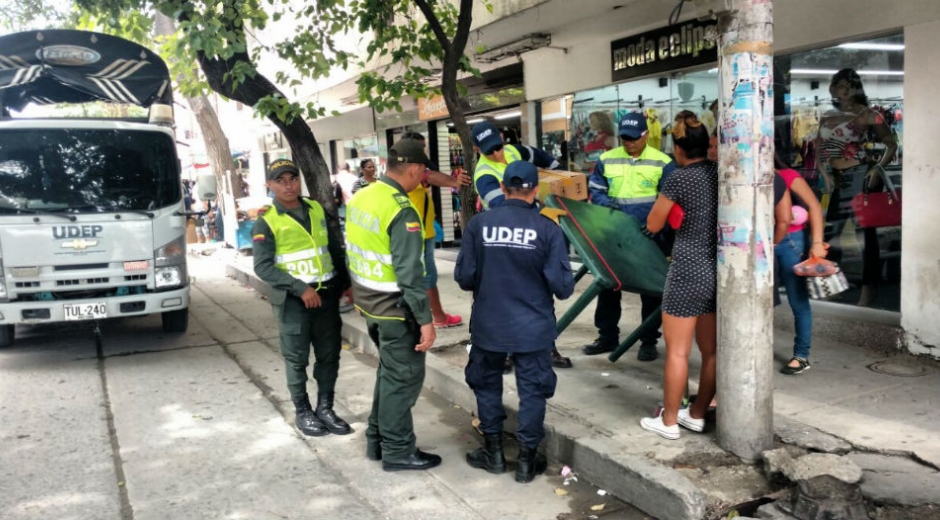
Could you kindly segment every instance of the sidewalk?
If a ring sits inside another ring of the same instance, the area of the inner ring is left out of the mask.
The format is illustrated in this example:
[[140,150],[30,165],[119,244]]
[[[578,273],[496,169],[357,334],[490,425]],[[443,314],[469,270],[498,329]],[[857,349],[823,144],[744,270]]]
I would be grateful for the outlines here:
[[[575,363],[572,369],[558,370],[558,388],[547,412],[545,449],[549,457],[568,465],[587,480],[662,520],[708,519],[732,506],[766,496],[777,490],[759,465],[746,465],[717,446],[711,424],[703,435],[684,431],[680,441],[668,441],[639,428],[639,418],[652,414],[662,397],[663,344],[659,361],[645,363],[637,362],[634,348],[613,364],[603,356],[585,357],[579,348],[595,338],[592,303],[559,338],[556,346]],[[940,502],[936,489],[940,489],[940,414],[936,414],[940,374],[939,363],[893,352],[890,344],[880,351],[816,336],[813,346],[812,369],[798,376],[785,376],[775,372],[774,424],[779,443],[795,446],[809,452],[880,454],[852,458],[865,471],[861,489],[867,497],[889,504],[896,502],[907,505]],[[438,331],[438,339],[427,360],[426,388],[461,407],[475,411],[475,400],[463,377],[472,296],[460,290],[452,280],[454,251],[437,251],[439,284],[444,309],[465,318],[463,326]],[[227,275],[264,293],[268,288],[253,275],[251,257],[220,251],[219,260],[227,263]],[[365,332],[365,321],[354,313],[344,314],[344,336],[351,345],[374,355],[375,349]],[[625,293],[621,337],[639,324],[639,298]],[[774,359],[780,367],[792,354],[792,332],[778,328],[774,342]],[[516,407],[514,377],[506,378],[507,431],[513,432]],[[555,306],[559,317],[578,294]],[[699,360],[693,353],[691,379],[697,379]],[[776,311],[790,317],[785,304]],[[897,467],[905,467],[914,474],[901,474]],[[582,280],[575,292],[582,291],[588,284]],[[899,497],[898,487],[909,490]]]

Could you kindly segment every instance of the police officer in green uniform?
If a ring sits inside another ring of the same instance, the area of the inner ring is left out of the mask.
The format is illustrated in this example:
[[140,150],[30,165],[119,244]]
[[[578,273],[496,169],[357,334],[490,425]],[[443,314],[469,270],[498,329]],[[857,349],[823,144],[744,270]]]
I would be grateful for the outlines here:
[[[279,327],[280,347],[285,363],[288,390],[296,410],[295,424],[305,435],[348,434],[353,430],[333,410],[335,384],[337,379],[340,359],[342,322],[339,313],[339,299],[350,285],[341,239],[330,235],[324,210],[318,202],[301,197],[301,185],[297,167],[289,160],[277,160],[269,166],[266,185],[273,194],[273,204],[260,213],[252,231],[253,239],[254,272],[272,288],[270,299]],[[313,374],[319,388],[316,409],[311,406],[306,385],[311,342],[315,358]]]
[[348,203],[346,217],[347,257],[356,306],[366,319],[369,335],[379,348],[379,359],[372,408],[366,432],[366,456],[372,460],[381,460],[384,471],[421,470],[432,468],[440,464],[441,457],[417,449],[411,410],[421,391],[425,375],[425,353],[432,345],[436,337],[424,282],[423,254],[424,232],[421,220],[408,195],[420,182],[429,162],[422,143],[413,139],[402,139],[390,148],[387,174],[367,189],[358,191]]

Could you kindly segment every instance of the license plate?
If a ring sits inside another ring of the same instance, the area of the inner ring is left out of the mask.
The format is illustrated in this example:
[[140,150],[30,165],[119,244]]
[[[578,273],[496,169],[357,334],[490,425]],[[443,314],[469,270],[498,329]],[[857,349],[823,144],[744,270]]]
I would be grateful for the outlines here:
[[107,318],[107,304],[103,302],[98,303],[64,304],[65,321],[71,321]]

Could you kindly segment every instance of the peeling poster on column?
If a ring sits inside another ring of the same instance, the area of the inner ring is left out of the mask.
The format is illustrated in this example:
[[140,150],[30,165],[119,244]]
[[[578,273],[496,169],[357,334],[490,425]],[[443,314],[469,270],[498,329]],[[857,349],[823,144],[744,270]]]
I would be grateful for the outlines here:
[[611,43],[612,59],[612,81],[616,82],[640,76],[675,70],[697,65],[713,63],[717,61],[717,22],[713,20],[699,21],[694,20],[617,40]]

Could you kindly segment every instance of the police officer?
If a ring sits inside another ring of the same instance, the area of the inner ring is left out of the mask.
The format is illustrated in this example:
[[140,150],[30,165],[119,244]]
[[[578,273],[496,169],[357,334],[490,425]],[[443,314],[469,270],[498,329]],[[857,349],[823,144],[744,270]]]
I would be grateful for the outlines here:
[[[629,113],[620,120],[618,134],[623,145],[602,154],[589,179],[589,187],[592,203],[621,210],[635,218],[644,230],[647,217],[656,199],[662,180],[676,168],[675,163],[669,156],[647,144],[648,130],[645,116],[639,113]],[[582,348],[585,355],[595,355],[612,351],[619,343],[619,322],[621,315],[621,291],[606,290],[599,293],[595,314],[595,323],[600,336],[592,343]],[[641,361],[651,361],[658,358],[657,341],[660,335],[658,331],[653,331],[640,338],[641,344],[637,358]],[[661,297],[641,295],[641,314],[643,321],[661,306]],[[669,248],[662,237],[655,237],[657,245],[665,251]]]
[[[301,185],[297,167],[289,160],[277,160],[269,166],[266,186],[273,195],[273,205],[260,212],[252,231],[254,270],[258,277],[270,285],[272,292],[270,299],[279,327],[280,347],[285,363],[287,384],[296,412],[295,424],[306,436],[351,433],[351,427],[333,411],[334,390],[339,368],[342,323],[338,306],[340,296],[350,286],[341,239],[330,235],[326,220],[327,216],[319,203],[300,196]],[[317,382],[318,394],[316,410],[312,408],[306,388],[311,342],[315,357],[313,376]]]
[[423,255],[424,233],[420,218],[407,194],[419,184],[429,163],[423,144],[413,139],[402,139],[390,148],[387,174],[367,189],[361,190],[348,202],[346,218],[347,254],[356,306],[366,318],[369,334],[378,347],[379,359],[372,408],[366,432],[366,456],[373,460],[381,460],[385,471],[430,469],[442,463],[440,457],[417,449],[411,410],[421,391],[425,374],[425,354],[436,338],[423,277]]
[[[481,205],[484,211],[494,208],[503,202],[505,197],[501,187],[504,172],[509,164],[518,161],[524,161],[545,169],[560,169],[560,163],[549,153],[540,149],[521,145],[505,144],[501,132],[490,122],[481,122],[474,126],[471,132],[475,144],[474,150],[480,155],[475,168],[473,182],[481,201]],[[572,368],[571,359],[563,356],[553,346],[552,351],[552,364],[557,368]],[[511,369],[511,363],[507,360],[506,370]]]
[[502,379],[503,365],[508,353],[514,357],[520,402],[517,433],[520,449],[515,478],[519,482],[530,482],[547,467],[545,457],[537,452],[543,437],[546,399],[553,396],[556,384],[551,354],[556,336],[553,295],[565,300],[573,293],[574,282],[562,232],[550,219],[541,216],[535,204],[538,188],[538,170],[534,164],[517,160],[506,167],[502,185],[505,201],[493,210],[475,216],[467,226],[456,265],[455,278],[462,289],[473,291],[474,301],[471,319],[471,348],[465,374],[467,383],[476,394],[481,430],[484,434],[485,446],[467,454],[466,459],[471,466],[495,473],[505,472],[505,458],[502,450],[501,435],[505,413],[502,400]]

